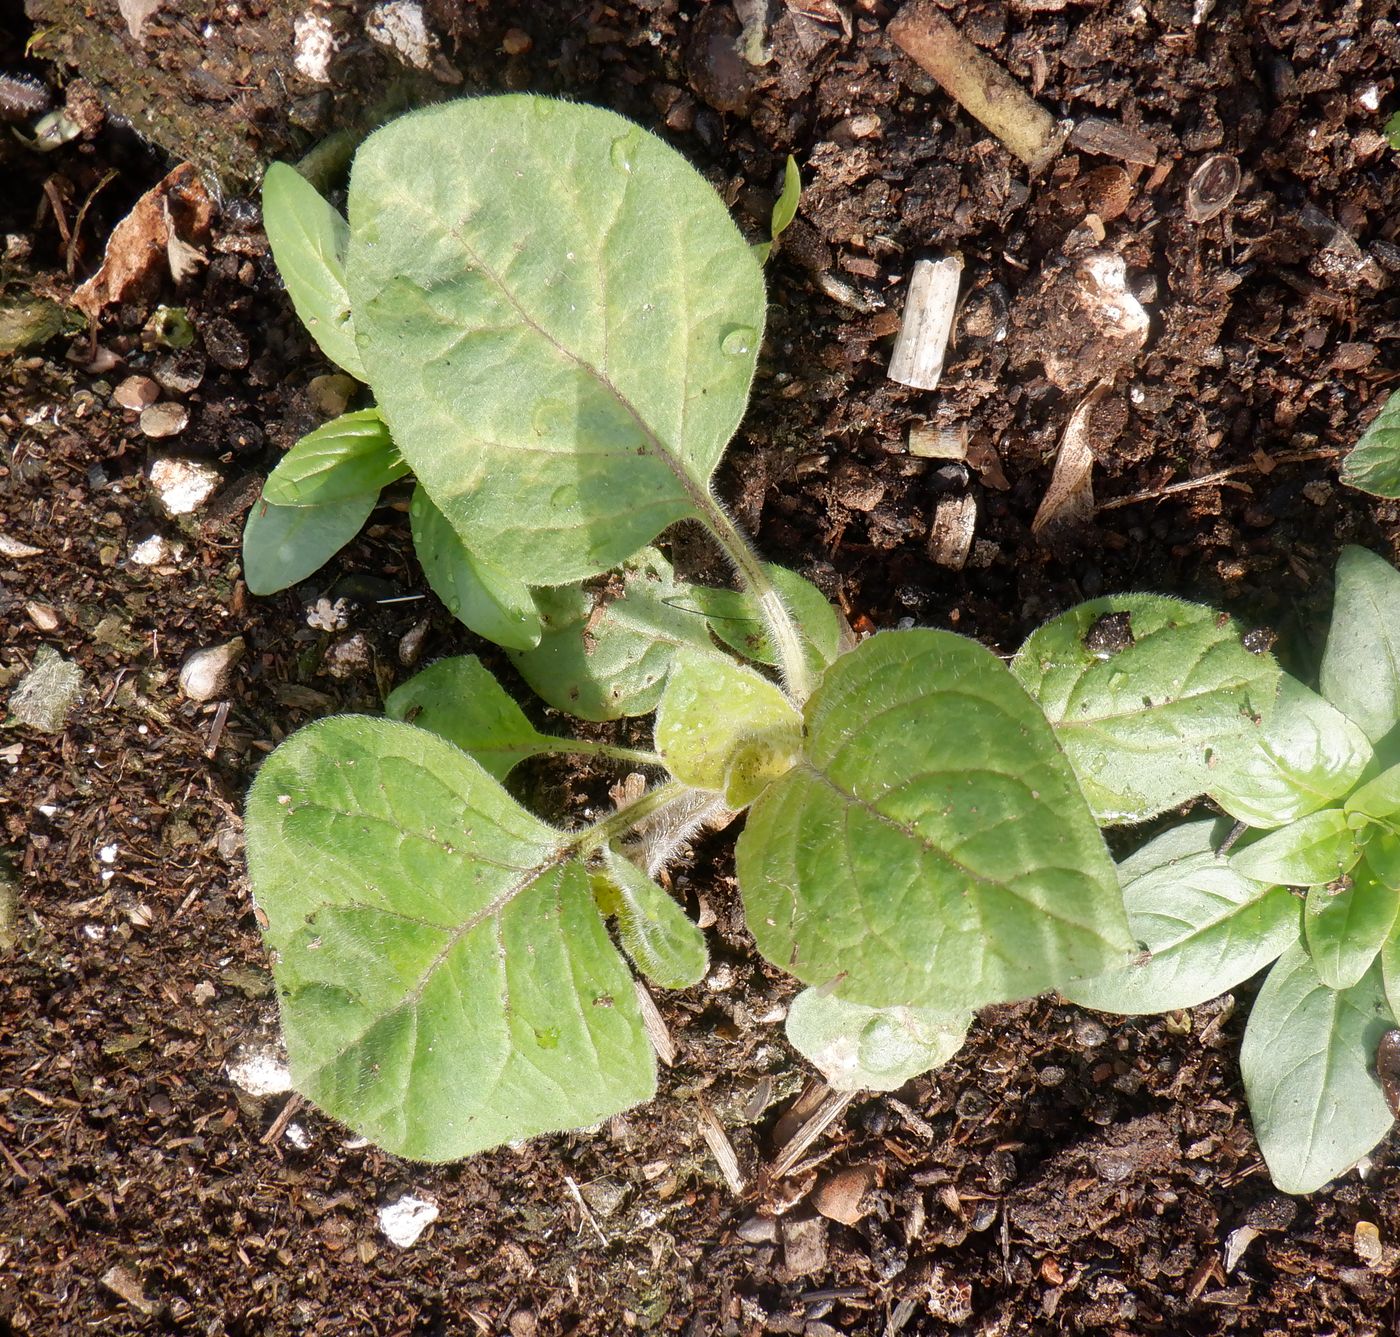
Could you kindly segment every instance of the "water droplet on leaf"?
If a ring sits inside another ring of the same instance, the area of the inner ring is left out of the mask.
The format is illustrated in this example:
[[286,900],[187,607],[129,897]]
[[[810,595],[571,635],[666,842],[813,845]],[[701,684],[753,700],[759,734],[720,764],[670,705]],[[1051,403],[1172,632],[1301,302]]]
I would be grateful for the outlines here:
[[757,333],[752,327],[738,326],[731,329],[721,341],[721,352],[731,356],[740,356],[752,352],[757,339]]
[[613,139],[610,150],[610,158],[613,165],[625,174],[631,174],[635,151],[639,138],[638,132],[634,130]]

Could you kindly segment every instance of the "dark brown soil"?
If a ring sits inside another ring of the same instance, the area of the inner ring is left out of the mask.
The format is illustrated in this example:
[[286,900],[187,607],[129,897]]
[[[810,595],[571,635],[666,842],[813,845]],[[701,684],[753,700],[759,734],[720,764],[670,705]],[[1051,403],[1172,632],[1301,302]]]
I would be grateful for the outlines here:
[[[1369,1168],[1304,1201],[1272,1192],[1247,1123],[1236,1059],[1247,998],[1118,1025],[1049,1000],[986,1011],[957,1059],[893,1097],[856,1098],[787,1174],[776,1173],[806,1076],[779,1023],[791,987],[758,964],[738,919],[726,836],[702,844],[685,889],[715,913],[710,980],[659,1002],[680,1052],[656,1102],[590,1133],[543,1140],[444,1169],[413,1166],[358,1145],[312,1110],[240,1094],[226,1068],[239,1049],[275,1038],[275,1005],[241,858],[240,799],[262,755],[297,725],[335,710],[369,710],[403,676],[399,640],[427,617],[424,659],[470,646],[458,626],[423,591],[400,506],[384,506],[363,538],[304,590],[256,601],[237,580],[238,528],[263,472],[317,418],[306,385],[326,370],[289,314],[251,205],[232,177],[203,271],[180,293],[201,333],[203,368],[179,451],[217,464],[225,487],[193,520],[161,517],[143,472],[155,446],[110,398],[117,379],[153,366],[138,337],[150,304],[114,308],[97,337],[124,365],[90,372],[86,339],[0,362],[0,533],[44,552],[0,562],[0,687],[49,644],[82,667],[87,691],[63,734],[8,727],[0,737],[0,853],[13,871],[18,905],[0,914],[0,1332],[612,1334],[631,1329],[692,1334],[1396,1333],[1400,1172],[1392,1139]],[[808,181],[800,217],[770,268],[771,320],[752,410],[725,466],[723,490],[766,552],[819,580],[860,630],[912,620],[961,630],[1007,652],[1042,618],[1081,598],[1134,587],[1195,596],[1277,629],[1289,664],[1308,664],[1342,542],[1400,557],[1400,509],[1340,488],[1335,465],[1396,375],[1399,177],[1377,130],[1394,103],[1400,11],[1382,0],[1196,3],[1186,0],[979,0],[947,9],[1057,115],[1118,120],[1155,151],[1155,167],[1070,148],[1035,182],[886,41],[884,0],[773,4],[772,63],[750,70],[724,45],[739,28],[729,3],[437,3],[427,9],[466,88],[530,88],[605,103],[656,128],[704,168],[757,234],[790,151]],[[45,179],[73,224],[81,201],[114,166],[71,247],[77,278],[93,270],[110,227],[171,162],[111,123],[43,159],[6,150],[0,205],[9,274],[45,292],[72,288]],[[1118,368],[1092,420],[1097,516],[1044,545],[1030,532],[1060,436],[1095,373],[1055,316],[1058,284],[1085,249],[1117,252],[1153,319],[1145,351]],[[268,61],[219,68],[262,107],[274,72],[292,102],[318,93],[288,68],[289,9],[254,3],[198,7],[198,22],[156,14],[132,78],[190,84],[206,43],[267,44]],[[966,304],[941,391],[914,393],[884,377],[903,286],[914,259],[952,249],[964,255]],[[238,635],[249,643],[224,708],[185,701],[174,679],[188,652]],[[977,540],[965,570],[938,566],[927,545],[938,501],[972,492]],[[1238,158],[1239,194],[1210,222],[1185,216],[1187,181],[1215,153]],[[440,1218],[403,1252],[378,1233],[376,1207],[406,1188],[438,1202]],[[826,1222],[808,1195],[843,1167],[868,1167],[871,1186],[857,1225]],[[909,456],[906,429],[924,420],[967,429],[976,469]],[[535,774],[534,795],[557,815],[604,797],[607,776]],[[727,1186],[701,1130],[711,1116],[735,1147],[744,1188]],[[322,594],[352,602],[345,632],[309,627],[305,609]],[[0,31],[2,68],[57,74],[22,57],[26,25]],[[131,561],[132,546],[156,532],[184,549],[153,568]],[[1379,1224],[1386,1257],[1368,1268],[1353,1243],[1360,1218]],[[327,651],[358,632],[370,653],[336,678]],[[1246,1224],[1259,1233],[1227,1270],[1227,1239]],[[317,104],[316,131],[334,128],[343,90]],[[296,133],[269,111],[278,131],[247,142],[282,147]],[[211,92],[194,119],[236,115]],[[529,51],[504,55],[507,28],[528,32]],[[1227,469],[1215,484],[1168,490]]]

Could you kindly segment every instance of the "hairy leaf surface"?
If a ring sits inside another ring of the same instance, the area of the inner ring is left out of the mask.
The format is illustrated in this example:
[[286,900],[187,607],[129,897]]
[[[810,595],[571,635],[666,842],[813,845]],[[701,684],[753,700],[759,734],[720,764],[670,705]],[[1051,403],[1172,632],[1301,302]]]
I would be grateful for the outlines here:
[[[1210,765],[1251,744],[1258,719],[1267,717],[1277,691],[1279,671],[1271,656],[1250,654],[1242,645],[1242,628],[1211,609],[1162,596],[1135,595],[1098,599],[1076,607],[1033,632],[1014,659],[1012,670],[1045,711],[1074,767],[1095,816],[1106,823],[1144,820],[1203,793],[1214,783]],[[1131,614],[1131,644],[1116,650],[1100,648],[1093,633],[1105,615]]]
[[1333,989],[1347,989],[1358,982],[1375,959],[1395,922],[1400,903],[1397,893],[1383,884],[1362,860],[1356,868],[1350,885],[1335,889],[1315,885],[1308,890],[1304,917],[1305,939],[1315,970],[1323,983]]
[[306,579],[356,536],[377,505],[378,493],[364,493],[324,505],[287,507],[273,505],[261,499],[255,502],[246,519],[242,541],[243,576],[250,592],[259,596],[269,595]]
[[1301,943],[1289,948],[1273,967],[1253,1006],[1239,1058],[1254,1129],[1276,1187],[1288,1193],[1311,1193],[1348,1169],[1383,1137],[1393,1120],[1371,1066],[1381,1036],[1389,1027],[1378,965],[1374,965],[1357,985],[1339,992],[1322,983]]
[[670,523],[705,510],[709,479],[744,410],[766,314],[762,272],[713,188],[674,149],[612,111],[526,95],[460,100],[406,115],[371,135],[356,155],[349,196],[352,235],[347,275],[361,349],[379,404],[408,463],[471,551],[489,554],[493,565],[532,584],[557,585],[598,574],[634,554]]
[[838,980],[843,998],[874,1007],[909,1006],[951,1009],[1028,996],[1120,963],[1130,947],[1114,866],[1044,717],[994,654],[952,633],[920,630],[880,633],[837,661],[806,706],[807,755],[758,796],[738,844],[738,873],[750,928],[763,955],[809,984]]
[[345,273],[345,261],[350,232],[345,219],[292,166],[276,162],[268,167],[262,189],[263,224],[279,271],[296,312],[325,356],[359,380],[367,379],[356,343]]
[[542,632],[541,617],[531,590],[521,581],[488,564],[467,547],[421,486],[415,488],[409,510],[415,550],[430,585],[446,607],[468,628],[484,638],[511,650],[529,650],[539,643]]
[[281,459],[264,484],[263,499],[277,506],[310,506],[342,501],[368,493],[376,495],[386,486],[408,472],[392,441],[388,429],[375,408],[343,414],[302,437]]
[[1235,818],[1259,829],[1282,826],[1337,800],[1351,789],[1371,760],[1372,750],[1362,730],[1324,699],[1285,673],[1272,711],[1259,727],[1252,745],[1229,751],[1211,773],[1210,797]]
[[948,1012],[904,1007],[877,1009],[855,1004],[817,989],[806,989],[792,1000],[786,1022],[786,1033],[792,1045],[818,1069],[831,1087],[837,1091],[896,1090],[913,1078],[948,1061],[962,1047],[973,1017],[969,1011]]
[[1300,935],[1299,904],[1286,888],[1246,879],[1216,852],[1229,824],[1205,819],[1170,828],[1118,865],[1130,931],[1145,949],[1145,955],[1126,968],[1061,986],[1060,993],[1075,1003],[1107,1012],[1149,1014],[1196,1006],[1245,981],[1281,954]]
[[593,874],[595,895],[601,908],[616,919],[618,936],[624,950],[642,974],[662,988],[687,988],[701,981],[708,967],[708,953],[703,934],[673,897],[616,849],[605,849],[602,868]]
[[1400,392],[1392,392],[1379,413],[1372,421],[1343,462],[1340,476],[1343,483],[1380,497],[1400,498]]
[[1340,554],[1335,573],[1336,595],[1320,672],[1320,688],[1323,695],[1362,729],[1373,744],[1379,741],[1400,722],[1400,573],[1382,558],[1358,546],[1346,546]]
[[[791,613],[806,644],[808,662],[817,677],[841,651],[841,623],[835,611],[822,594],[811,582],[785,568],[767,564],[767,573]],[[711,629],[718,638],[744,657],[770,667],[778,667],[778,657],[752,599],[741,591],[694,585],[690,590],[694,604],[702,611]]]
[[301,729],[266,761],[253,786],[248,803],[248,857],[256,898],[267,919],[290,1065],[296,1087],[332,1116],[396,1154],[423,1160],[452,1160],[520,1137],[587,1125],[649,1097],[655,1088],[652,1057],[642,1030],[629,972],[607,935],[582,864],[567,855],[566,838],[529,815],[470,757],[424,729],[366,717],[335,717]]

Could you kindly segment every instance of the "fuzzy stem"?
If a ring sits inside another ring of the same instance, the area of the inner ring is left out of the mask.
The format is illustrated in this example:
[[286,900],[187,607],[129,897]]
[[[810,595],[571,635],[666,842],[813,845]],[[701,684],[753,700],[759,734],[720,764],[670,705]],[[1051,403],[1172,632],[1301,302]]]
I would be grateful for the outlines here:
[[755,551],[722,506],[713,496],[708,496],[703,521],[738,573],[747,591],[754,601],[776,651],[783,680],[789,695],[798,707],[805,703],[814,686],[803,639],[791,614]]
[[678,780],[670,779],[654,787],[633,803],[629,804],[577,834],[571,843],[574,854],[585,858],[603,848],[615,838],[628,832],[654,813],[690,792],[690,788]]
[[558,747],[550,749],[558,754],[593,756],[646,767],[663,768],[665,764],[661,757],[653,752],[641,749],[636,749],[590,740],[560,738]]

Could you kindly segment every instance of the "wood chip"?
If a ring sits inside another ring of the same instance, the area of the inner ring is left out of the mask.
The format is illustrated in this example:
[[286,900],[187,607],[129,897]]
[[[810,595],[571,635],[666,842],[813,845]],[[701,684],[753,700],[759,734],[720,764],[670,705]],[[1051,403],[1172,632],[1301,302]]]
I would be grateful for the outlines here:
[[922,260],[916,262],[909,282],[900,331],[893,348],[887,374],[890,380],[919,389],[932,390],[938,386],[955,313],[963,264],[961,256],[954,254],[936,261]]
[[639,980],[634,980],[634,986],[641,1016],[648,1039],[661,1063],[667,1067],[673,1066],[676,1058],[676,1048],[668,1028],[645,985]]
[[976,498],[971,492],[958,496],[948,496],[939,500],[930,529],[928,547],[930,557],[939,564],[952,570],[963,570],[972,547],[977,516]]
[[130,1269],[120,1263],[108,1269],[101,1278],[101,1284],[145,1317],[154,1317],[162,1307],[146,1295],[141,1281]]
[[713,1112],[704,1101],[698,1101],[700,1130],[705,1141],[716,1161],[727,1184],[734,1196],[743,1195],[745,1185],[736,1154],[726,1132]]
[[43,554],[44,550],[0,533],[0,557],[16,560],[21,560]]
[[1069,145],[1086,153],[1110,157],[1126,162],[1149,167],[1156,164],[1158,156],[1156,145],[1141,132],[1132,130],[1120,123],[1096,118],[1086,118],[1076,124],[1069,134]]
[[780,1178],[790,1172],[802,1159],[810,1147],[841,1115],[856,1096],[857,1092],[835,1092],[825,1087],[826,1094],[816,1110],[801,1126],[782,1150],[773,1163],[774,1178]]
[[908,452],[915,457],[959,461],[966,461],[968,452],[968,432],[966,423],[958,423],[951,426],[939,427],[928,424],[915,424],[910,427],[907,440]]
[[1084,524],[1095,513],[1092,480],[1093,453],[1089,446],[1090,420],[1093,409],[1106,395],[1110,387],[1108,382],[1100,381],[1084,395],[1071,414],[1063,433],[1050,483],[1032,522],[1032,532],[1039,538],[1047,529]]

